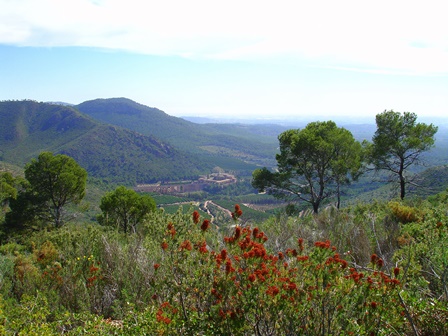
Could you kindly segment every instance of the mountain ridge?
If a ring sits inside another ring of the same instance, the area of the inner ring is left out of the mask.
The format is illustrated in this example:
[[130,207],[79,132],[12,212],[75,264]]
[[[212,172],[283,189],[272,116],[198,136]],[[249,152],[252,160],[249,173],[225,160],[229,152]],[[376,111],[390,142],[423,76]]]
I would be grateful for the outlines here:
[[[154,136],[187,152],[202,155],[204,160],[207,156],[212,161],[217,155],[227,157],[231,159],[238,159],[252,164],[253,168],[253,164],[263,164],[271,166],[274,162],[275,153],[278,145],[275,137],[258,134],[241,132],[237,134],[224,131],[222,125],[201,125],[176,117],[171,116],[160,110],[143,105],[126,98],[110,98],[108,99],[97,99],[84,102],[76,106],[77,109],[95,119],[104,122],[127,128],[140,133]],[[254,162],[250,157],[257,157]]]
[[120,127],[99,122],[77,110],[77,108],[26,100],[28,101],[12,101],[0,102],[0,160],[17,165],[23,165],[43,151],[66,154],[73,157],[94,177],[105,178],[112,182],[131,184],[138,182],[152,182],[160,180],[167,180],[187,178],[192,178],[212,168],[183,153],[169,144],[167,144],[153,136],[145,135]]

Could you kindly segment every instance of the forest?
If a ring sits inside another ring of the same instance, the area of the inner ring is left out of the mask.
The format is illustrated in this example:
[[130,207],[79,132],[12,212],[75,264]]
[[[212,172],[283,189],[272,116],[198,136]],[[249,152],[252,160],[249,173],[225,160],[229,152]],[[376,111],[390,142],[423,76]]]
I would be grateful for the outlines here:
[[[243,199],[234,185],[222,191],[228,195],[214,202],[216,213],[199,201],[186,198],[172,211],[161,205],[161,196],[135,192],[131,187],[90,178],[90,173],[74,158],[66,154],[43,151],[27,162],[22,172],[1,171],[0,266],[0,334],[11,335],[322,335],[448,335],[448,190],[426,194],[411,168],[424,159],[423,153],[433,147],[437,126],[418,123],[416,114],[385,111],[376,117],[377,130],[371,142],[357,142],[350,132],[332,122],[314,122],[301,129],[283,131],[278,138],[280,149],[275,156],[277,170],[257,167],[243,189],[258,190],[267,194],[251,195],[252,204],[232,201]],[[341,203],[347,188],[369,171],[379,173],[378,184],[395,184],[397,193],[395,198],[382,197],[366,201],[359,199]],[[251,216],[252,206],[266,199],[279,209],[262,217]],[[446,167],[441,166],[436,179],[446,175]],[[97,206],[86,203],[85,198],[96,201]]]

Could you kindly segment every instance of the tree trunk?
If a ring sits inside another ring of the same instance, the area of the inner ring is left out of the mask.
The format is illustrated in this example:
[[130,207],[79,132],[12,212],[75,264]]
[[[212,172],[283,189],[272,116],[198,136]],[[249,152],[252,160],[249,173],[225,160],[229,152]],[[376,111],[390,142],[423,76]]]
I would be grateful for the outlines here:
[[314,202],[312,203],[313,209],[314,214],[318,214],[319,204],[319,202]]
[[400,196],[401,200],[403,200],[405,196],[405,182],[404,173],[404,169],[403,165],[404,165],[403,159],[402,158],[400,165],[399,175],[400,183]]
[[62,227],[62,210],[61,208],[56,206],[55,211],[55,219],[54,217],[55,223],[55,227],[58,228]]
[[340,191],[340,184],[338,181],[337,186],[337,208],[339,211],[340,207],[341,200]]

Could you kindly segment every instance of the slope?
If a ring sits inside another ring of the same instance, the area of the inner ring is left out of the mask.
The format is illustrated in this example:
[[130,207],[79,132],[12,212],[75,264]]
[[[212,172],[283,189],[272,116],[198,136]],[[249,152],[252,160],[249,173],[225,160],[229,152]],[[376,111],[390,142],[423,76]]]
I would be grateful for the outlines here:
[[276,138],[253,132],[247,132],[247,128],[232,126],[229,131],[218,125],[201,125],[179,118],[171,116],[156,108],[148,107],[125,98],[112,98],[108,99],[98,99],[84,102],[75,106],[82,112],[98,120],[133,130],[146,135],[152,135],[181,149],[192,153],[201,154],[203,159],[212,162],[222,161],[222,157],[241,161],[249,164],[246,169],[250,170],[255,168],[254,164],[270,166],[275,155],[277,144]]
[[209,171],[210,167],[172,147],[154,137],[142,135],[119,127],[103,124],[83,114],[71,107],[31,101],[5,101],[0,103],[0,160],[17,165],[22,165],[28,162],[42,151],[49,151],[67,154],[73,157],[88,171],[89,175],[111,181],[130,184],[154,182],[160,180],[172,180],[195,177],[200,173]]

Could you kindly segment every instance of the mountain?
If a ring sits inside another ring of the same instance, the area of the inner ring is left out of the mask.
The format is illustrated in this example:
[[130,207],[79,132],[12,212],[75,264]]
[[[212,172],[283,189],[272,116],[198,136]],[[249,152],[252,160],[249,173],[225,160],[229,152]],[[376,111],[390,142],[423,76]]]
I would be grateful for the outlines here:
[[230,166],[239,165],[241,169],[251,171],[258,165],[264,165],[271,166],[275,164],[275,154],[278,143],[277,138],[263,132],[268,128],[264,125],[258,128],[254,125],[246,125],[198,124],[179,118],[171,116],[156,108],[146,106],[125,98],[111,98],[109,99],[98,99],[84,102],[76,106],[78,110],[97,120],[133,130],[142,134],[154,136],[182,150],[200,155],[202,159],[212,164],[220,166],[225,169],[231,169]]
[[442,192],[448,189],[448,165],[437,166],[428,168],[421,172],[417,174],[414,180],[415,184],[410,186],[409,193],[413,195],[417,195],[420,197],[424,197]]
[[0,105],[0,160],[9,163],[22,166],[43,151],[48,151],[70,155],[93,176],[115,182],[128,184],[153,182],[161,180],[176,180],[196,177],[198,174],[210,171],[212,166],[208,166],[191,155],[187,155],[153,136],[144,135],[130,130],[115,126],[101,123],[71,107],[56,104],[42,103],[31,101],[2,101]]

